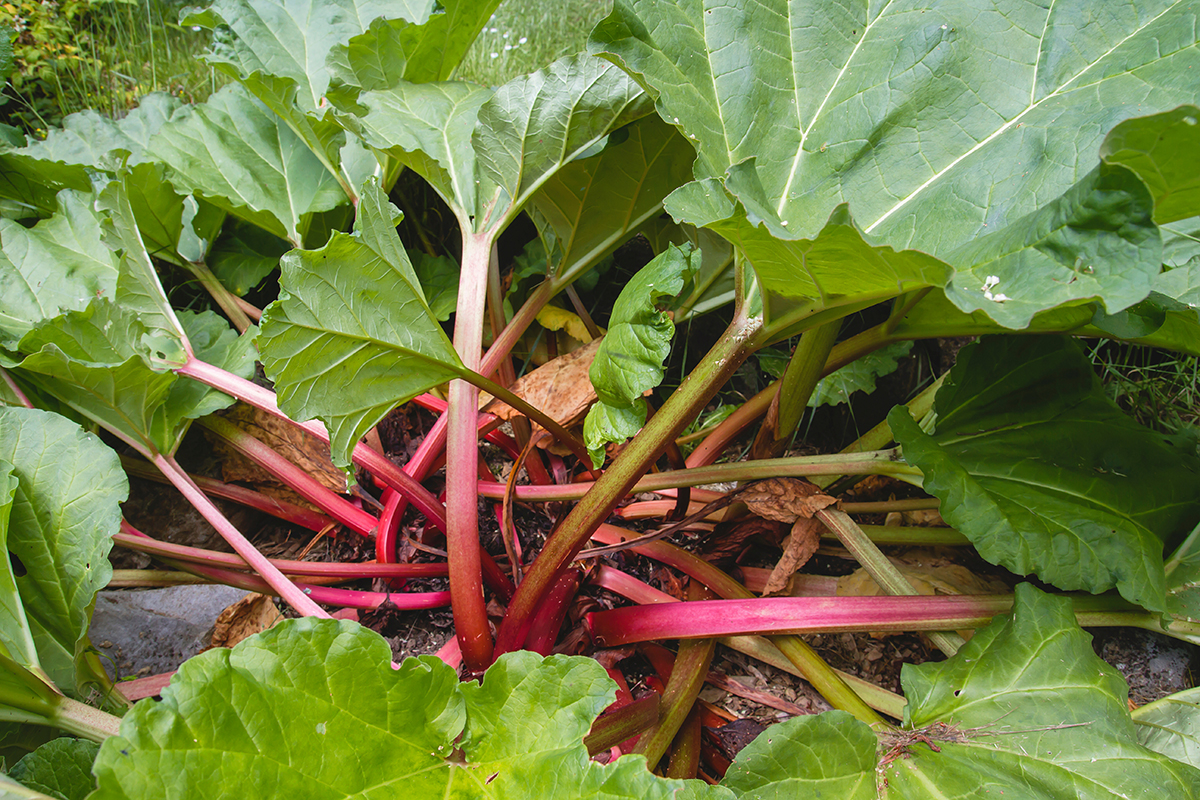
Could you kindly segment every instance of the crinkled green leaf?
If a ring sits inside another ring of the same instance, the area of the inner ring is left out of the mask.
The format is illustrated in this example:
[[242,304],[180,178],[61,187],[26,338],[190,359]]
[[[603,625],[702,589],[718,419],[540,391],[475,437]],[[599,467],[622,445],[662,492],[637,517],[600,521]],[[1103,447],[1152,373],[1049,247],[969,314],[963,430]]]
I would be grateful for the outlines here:
[[291,129],[239,87],[230,85],[215,94],[205,103],[180,108],[151,139],[146,150],[147,157],[163,161],[169,168],[169,177],[179,189],[197,193],[219,207],[298,245],[312,213],[330,209],[348,200],[344,190],[322,162]]
[[[12,577],[19,593],[19,603],[9,596],[4,603],[3,642],[16,661],[29,668],[26,636],[32,636],[39,664],[61,690],[78,696],[75,662],[83,652],[96,592],[107,584],[112,572],[107,557],[120,522],[119,504],[127,498],[127,481],[115,453],[92,435],[84,433],[77,425],[52,413],[31,409],[4,407],[0,409],[0,459],[10,463],[18,483],[9,518],[7,549],[22,565],[24,573]],[[24,609],[24,620],[13,616]]]
[[0,774],[0,799],[5,800],[61,800],[63,799],[25,787],[6,775]]
[[583,272],[661,212],[663,197],[688,179],[694,155],[690,147],[678,133],[655,116],[649,116],[616,131],[599,154],[569,162],[548,178],[530,200],[529,210],[544,240],[553,235],[556,246],[557,274],[569,278]]
[[92,196],[65,189],[57,198],[59,212],[29,228],[5,219],[0,219],[0,331],[6,339],[18,339],[35,326],[66,311],[81,310],[99,295],[111,298],[115,295],[118,273],[117,258],[104,243],[102,229],[103,217],[95,210]]
[[480,184],[477,195],[475,230],[484,230],[512,217],[556,170],[583,154],[612,131],[646,115],[651,110],[650,99],[633,80],[612,65],[585,55],[565,57],[530,75],[515,79],[500,87],[479,110],[478,124],[472,138]]
[[10,770],[9,775],[27,787],[64,800],[83,800],[95,789],[95,780],[90,770],[100,747],[96,743],[81,739],[59,738],[46,744],[19,760]]
[[1154,197],[1154,217],[1157,223],[1164,224],[1192,217],[1200,213],[1200,108],[1194,105],[1185,105],[1168,112],[1124,121],[1111,130],[1101,146],[1100,155],[1106,162],[1121,164],[1134,171],[1146,184]]
[[1200,688],[1193,688],[1176,693],[1135,709],[1131,715],[1137,728],[1138,740],[1143,746],[1181,762],[1200,769]]
[[282,259],[284,295],[265,311],[259,342],[264,369],[275,382],[281,408],[298,420],[320,417],[329,428],[334,462],[347,467],[354,444],[391,409],[424,391],[457,376],[463,370],[457,354],[426,303],[421,286],[395,231],[398,212],[373,182],[363,186],[354,235],[334,233],[326,247],[316,251],[294,250]]
[[368,145],[421,175],[447,202],[464,209],[473,209],[475,205],[475,153],[471,146],[471,139],[480,106],[492,96],[492,90],[463,82],[442,82],[425,84],[402,83],[385,91],[362,92],[357,101],[365,110],[361,116],[349,113],[339,116],[342,124],[362,137]]
[[[943,258],[978,236],[1016,223],[1065,192],[1096,164],[1094,158],[1107,132],[1127,117],[1168,110],[1195,99],[1193,82],[1184,78],[1200,67],[1199,27],[1191,4],[1175,0],[1133,4],[1096,13],[1094,5],[1078,1],[1033,5],[1011,0],[989,3],[961,0],[916,8],[908,4],[787,3],[782,0],[733,5],[697,0],[622,0],[593,34],[591,48],[628,69],[655,97],[659,112],[697,146],[696,183],[679,191],[668,204],[676,217],[719,229],[749,253],[783,249],[786,241],[813,239],[832,208],[846,202],[867,235],[895,249],[912,248]],[[817,292],[800,263],[793,263],[790,284],[761,273],[774,310],[783,298],[812,298]],[[1016,227],[1012,239],[1029,237]],[[1059,254],[1072,263],[1076,254]]]
[[611,405],[601,402],[594,403],[585,418],[583,429],[585,443],[592,461],[593,468],[599,468],[604,463],[606,444],[624,442],[638,433],[644,425],[647,417],[647,407],[644,399],[639,398],[628,405]]
[[[680,300],[675,317],[677,323],[709,312],[732,303],[735,296],[734,265],[734,249],[728,241],[712,231],[683,223],[676,223],[664,215],[647,223],[640,232],[648,241],[656,254],[662,252],[671,244],[692,246],[700,250],[702,257],[701,264],[693,278],[691,292]],[[756,316],[761,313],[761,303],[751,303],[750,313]],[[753,297],[761,300],[757,292]]]
[[595,466],[603,462],[604,445],[609,442],[622,442],[637,432],[647,417],[643,394],[661,383],[675,328],[672,317],[663,309],[680,294],[700,263],[700,253],[672,246],[639,271],[624,287],[613,307],[608,330],[589,369],[589,377],[599,397],[585,420],[585,440]]
[[327,61],[333,48],[344,45],[353,37],[363,34],[375,19],[400,18],[418,24],[427,20],[437,4],[429,0],[406,0],[397,4],[372,0],[340,0],[330,3],[316,3],[307,0],[261,3],[246,0],[218,0],[209,7],[186,14],[183,23],[215,29],[216,37],[206,59],[214,66],[239,81],[245,89],[279,117],[293,131],[335,180],[339,177],[341,149],[345,143],[344,130],[324,112],[324,96],[330,88],[331,73]]
[[823,404],[834,405],[849,402],[850,395],[858,391],[869,393],[874,392],[877,378],[890,374],[898,367],[900,359],[907,355],[913,344],[909,341],[892,344],[875,351],[839,369],[835,372],[819,380],[808,403],[809,407],[816,408]]
[[981,310],[1006,328],[1025,328],[1037,312],[1079,300],[1099,298],[1110,312],[1123,310],[1147,296],[1162,265],[1161,237],[1153,221],[1154,202],[1142,181],[1125,167],[1102,164],[1059,198],[1005,228],[970,242],[945,256],[959,268],[945,293],[953,303],[966,312]]
[[1087,357],[1076,342],[1062,337],[988,337],[963,351],[935,400],[936,429],[932,437],[922,431],[903,408],[894,409],[887,419],[908,461],[923,470],[925,489],[941,499],[941,512],[949,524],[964,532],[984,557],[1019,574],[1032,573],[1062,589],[1100,593],[1115,587],[1130,601],[1156,611],[1166,610],[1163,546],[1192,529],[1200,515],[1200,458],[1128,418],[1106,397]]
[[185,362],[185,336],[181,325],[166,295],[142,238],[132,209],[126,181],[112,181],[99,194],[95,206],[108,213],[103,223],[106,242],[117,256],[118,276],[115,299],[123,312],[135,314],[147,330],[140,340],[133,340],[134,348],[145,347],[155,359],[181,365]]
[[280,258],[291,248],[287,242],[255,226],[236,220],[216,242],[209,256],[207,264],[220,281],[235,294],[241,296],[258,286],[266,276],[278,267]]
[[1089,636],[1077,626],[1069,600],[1042,593],[1027,583],[1017,587],[1013,614],[999,616],[945,662],[902,667],[901,680],[908,701],[902,730],[875,733],[840,711],[792,719],[772,727],[739,754],[722,782],[742,798],[787,798],[805,796],[931,800],[947,798],[1018,797],[1024,800],[1105,800],[1112,797],[1151,796],[1165,800],[1186,800],[1200,791],[1200,771],[1142,746],[1127,706],[1128,688],[1117,671],[1093,654]]
[[[98,300],[82,312],[72,312],[39,325],[19,342],[23,358],[15,364],[19,375],[77,412],[152,452],[173,453],[192,419],[230,404],[231,397],[168,371],[151,369],[142,342],[155,341],[137,316],[104,300]],[[179,320],[187,319],[187,329],[200,337],[193,345],[197,356],[249,378],[253,365],[251,337],[235,338],[222,318],[209,311],[199,315],[180,315]]]
[[603,766],[589,760],[582,738],[593,718],[610,702],[613,690],[601,667],[592,660],[574,657],[541,658],[528,653],[507,653],[486,673],[481,686],[459,683],[453,670],[433,657],[409,658],[395,671],[390,665],[390,650],[381,636],[354,623],[309,618],[288,621],[229,650],[212,650],[185,663],[159,701],[141,701],[122,722],[121,735],[104,743],[95,766],[100,788],[93,799],[278,796],[313,798],[457,797],[486,798],[610,798],[731,797],[727,790],[652,776],[638,756]]
[[665,308],[680,294],[698,265],[699,257],[695,251],[686,251],[673,246],[644,267],[625,285],[613,307],[608,331],[589,373],[600,400],[612,405],[628,405],[661,382],[663,375],[663,362],[669,353],[675,326]]

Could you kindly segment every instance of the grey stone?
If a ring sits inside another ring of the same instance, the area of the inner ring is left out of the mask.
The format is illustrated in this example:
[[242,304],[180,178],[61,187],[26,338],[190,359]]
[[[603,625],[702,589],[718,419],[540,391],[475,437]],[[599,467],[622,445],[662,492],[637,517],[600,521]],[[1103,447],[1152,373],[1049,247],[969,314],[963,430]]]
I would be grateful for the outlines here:
[[220,585],[186,585],[161,589],[128,591],[103,591],[98,594],[89,634],[91,641],[98,649],[109,673],[114,679],[163,673],[177,669],[180,664],[209,645],[215,620],[221,611],[247,594],[246,590]]

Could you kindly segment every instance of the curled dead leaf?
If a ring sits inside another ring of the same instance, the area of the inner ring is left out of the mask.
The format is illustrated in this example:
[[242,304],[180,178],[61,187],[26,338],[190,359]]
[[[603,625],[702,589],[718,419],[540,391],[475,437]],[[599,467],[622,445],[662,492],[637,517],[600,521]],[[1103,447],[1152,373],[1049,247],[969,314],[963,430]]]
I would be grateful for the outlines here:
[[[597,339],[583,347],[554,359],[521,377],[511,388],[514,393],[566,427],[579,421],[596,398],[588,373],[601,340]],[[519,412],[506,403],[496,400],[489,395],[480,394],[481,409],[507,420],[520,416]]]
[[249,637],[272,627],[283,618],[271,597],[265,595],[252,593],[224,609],[216,619],[211,640],[211,647],[232,647]]
[[786,477],[768,479],[754,483],[741,492],[739,497],[753,513],[763,518],[790,523],[802,518],[810,518],[822,509],[837,504],[836,498],[821,493],[818,487],[806,481],[795,478]]
[[821,530],[825,529],[823,524],[814,519],[801,518],[795,522],[789,535],[784,542],[784,552],[769,576],[762,596],[783,595],[790,594],[790,577],[805,564],[819,548]]
[[[239,403],[223,414],[224,418],[266,444],[335,493],[345,493],[347,489],[345,475],[331,463],[329,446],[295,426],[250,406]],[[287,488],[273,476],[238,452],[223,439],[206,432],[215,452],[221,459],[223,479],[227,482],[242,482],[252,485],[263,494],[313,509],[317,508],[295,492]]]

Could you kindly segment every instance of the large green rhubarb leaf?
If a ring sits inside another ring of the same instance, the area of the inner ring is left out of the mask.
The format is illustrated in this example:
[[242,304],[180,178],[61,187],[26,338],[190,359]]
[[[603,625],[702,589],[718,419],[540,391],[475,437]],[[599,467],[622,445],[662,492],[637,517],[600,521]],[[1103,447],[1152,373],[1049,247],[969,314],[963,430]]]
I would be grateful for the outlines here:
[[145,156],[167,164],[171,181],[180,189],[199,194],[217,206],[299,245],[311,214],[331,209],[348,199],[336,177],[291,129],[238,86],[227,86],[204,103],[181,108],[150,139]]
[[605,766],[589,760],[582,738],[597,714],[611,701],[615,690],[601,667],[589,659],[556,656],[545,660],[528,652],[504,654],[484,676],[482,685],[460,684],[453,670],[433,657],[408,658],[398,670],[391,668],[389,646],[380,636],[354,623],[309,618],[287,621],[228,650],[212,650],[185,663],[159,701],[142,701],[122,720],[121,735],[104,742],[94,768],[100,786],[93,800],[124,798],[236,798],[291,795],[319,800],[349,798],[433,797],[492,798],[731,798],[729,791],[705,784],[661,779],[648,772],[643,758],[631,756]]
[[1037,337],[987,337],[964,351],[935,399],[936,429],[932,436],[923,432],[903,408],[894,409],[887,419],[908,461],[923,470],[925,489],[941,499],[941,514],[973,542],[982,556],[1019,574],[1033,573],[1062,589],[1103,592],[1115,587],[1128,599],[1156,612],[1166,610],[1163,544],[1180,538],[1200,520],[1200,460],[1191,452],[1127,418],[1105,395],[1081,346],[1063,337]]
[[740,752],[722,783],[743,798],[783,798],[813,795],[864,800],[877,797],[916,800],[1012,796],[1028,800],[1105,800],[1112,797],[1152,796],[1164,800],[1186,800],[1200,791],[1200,770],[1142,746],[1127,706],[1128,688],[1117,672],[1093,653],[1089,636],[1078,627],[1069,603],[1024,584],[1017,587],[1013,614],[1000,616],[945,662],[903,667],[901,681],[908,701],[902,730],[878,733],[841,712],[794,718],[772,728]]
[[616,67],[587,56],[571,56],[558,61],[532,75],[520,77],[492,92],[470,84],[453,82],[422,84],[402,82],[386,90],[362,92],[353,113],[345,113],[339,118],[372,147],[422,175],[454,209],[463,230],[499,232],[504,229],[536,191],[560,168],[585,153],[613,130],[646,115],[650,109],[649,100],[633,81]]
[[1137,726],[1139,742],[1148,748],[1181,762],[1200,768],[1200,688],[1191,688],[1134,709],[1133,720]]
[[284,0],[268,3],[249,0],[217,0],[205,9],[193,9],[183,23],[218,30],[218,35],[206,60],[236,78],[285,78],[295,85],[295,102],[305,111],[315,111],[321,106],[330,78],[326,60],[331,49],[365,32],[375,18],[402,18],[414,24],[424,23],[437,5],[433,0],[334,0]]
[[127,481],[114,451],[61,416],[39,410],[0,407],[0,459],[10,464],[16,484],[8,517],[7,554],[0,575],[0,640],[11,659],[29,669],[40,666],[61,690],[77,696],[84,690],[77,682],[76,661],[82,656],[96,592],[107,584],[112,572],[107,556],[120,523],[120,504],[127,496]]
[[[841,292],[834,263],[813,269],[794,252],[816,237],[832,209],[845,202],[867,236],[895,250],[918,249],[966,270],[975,265],[953,255],[976,237],[1013,225],[1006,241],[1037,245],[1038,210],[1066,193],[1091,169],[1106,133],[1126,118],[1194,102],[1194,82],[1187,77],[1200,68],[1199,26],[1191,3],[1171,0],[1103,8],[1081,1],[1035,5],[1014,0],[925,3],[766,2],[734,5],[707,0],[617,0],[614,13],[593,33],[592,49],[621,65],[654,95],[660,115],[677,126],[697,147],[696,183],[679,190],[667,203],[675,217],[714,228],[743,248],[763,279],[773,315]],[[1112,312],[1138,291],[1114,264],[1090,264],[1099,274],[1118,273],[1098,291]],[[1093,249],[1117,259],[1120,255],[1083,239],[1081,253],[1057,252],[1068,266]],[[1035,304],[1041,287],[1028,286],[1029,297],[1003,287],[995,293]],[[921,275],[903,272],[901,292],[920,284]],[[1101,196],[1085,202],[1108,213]],[[1063,301],[1049,295],[1039,311]],[[759,264],[784,270],[780,277]]]
[[328,426],[334,461],[346,467],[355,442],[393,408],[428,389],[459,375],[464,370],[455,350],[427,304],[418,279],[395,230],[399,213],[373,181],[363,187],[354,234],[334,233],[325,247],[316,251],[294,250],[282,260],[284,295],[269,307],[263,317],[260,346],[264,368],[275,382],[281,408],[298,420],[320,417]]

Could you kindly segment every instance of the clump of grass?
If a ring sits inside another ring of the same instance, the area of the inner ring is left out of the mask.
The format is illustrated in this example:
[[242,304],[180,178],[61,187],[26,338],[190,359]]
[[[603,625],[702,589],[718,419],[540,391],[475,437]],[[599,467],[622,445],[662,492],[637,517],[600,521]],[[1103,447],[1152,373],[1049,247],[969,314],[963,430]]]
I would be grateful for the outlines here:
[[584,50],[590,30],[611,10],[611,0],[507,0],[501,4],[460,65],[456,77],[489,86],[499,85],[517,76],[535,71],[563,56]]
[[168,0],[141,0],[137,2],[109,2],[105,0],[68,0],[63,3],[41,3],[28,0],[19,7],[7,5],[0,7],[0,22],[8,22],[17,30],[15,71],[7,91],[6,117],[35,137],[60,124],[63,116],[89,108],[110,116],[120,117],[146,94],[165,90],[188,102],[204,100],[227,80],[197,57],[208,45],[209,34],[185,28],[177,23],[180,5]]
[[1108,393],[1124,411],[1143,425],[1167,434],[1200,434],[1200,359],[1193,357],[1128,343],[1105,341],[1092,347],[1092,357]]

